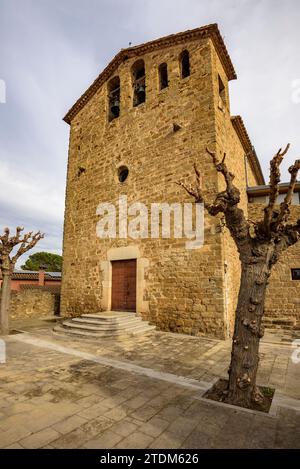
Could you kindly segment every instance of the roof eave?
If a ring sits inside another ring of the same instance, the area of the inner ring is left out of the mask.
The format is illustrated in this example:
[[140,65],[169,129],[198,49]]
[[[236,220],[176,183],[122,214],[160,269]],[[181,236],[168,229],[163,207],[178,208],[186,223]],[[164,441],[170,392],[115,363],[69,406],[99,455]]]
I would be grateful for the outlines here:
[[256,177],[259,184],[265,185],[265,181],[259,161],[253,145],[252,144],[241,116],[237,115],[238,116],[232,116],[231,119],[232,124],[239,138],[252,169]]
[[[262,196],[269,195],[270,191],[270,185],[261,185],[257,186],[247,187],[247,192],[248,196],[254,197],[258,197]],[[289,187],[289,183],[287,182],[288,183],[283,183],[279,184],[278,190],[279,194],[282,194],[287,193]],[[294,193],[296,193],[300,192],[300,181],[297,181],[294,189]]]

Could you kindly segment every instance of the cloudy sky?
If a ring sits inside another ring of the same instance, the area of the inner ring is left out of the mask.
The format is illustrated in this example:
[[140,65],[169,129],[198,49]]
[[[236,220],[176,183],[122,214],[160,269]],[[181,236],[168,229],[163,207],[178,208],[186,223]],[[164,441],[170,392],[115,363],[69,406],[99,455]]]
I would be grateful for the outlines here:
[[[65,113],[116,53],[130,43],[134,45],[169,34],[217,22],[224,38],[238,75],[238,80],[231,82],[231,114],[241,114],[260,159],[266,177],[268,168],[268,162],[275,150],[289,142],[293,145],[283,167],[285,179],[288,167],[295,158],[300,156],[300,0],[65,0],[0,0],[0,227],[22,225],[27,229],[41,229],[47,235],[36,249],[60,253],[61,249],[68,139],[68,125],[61,120]],[[4,82],[6,86],[6,103],[2,103]]]

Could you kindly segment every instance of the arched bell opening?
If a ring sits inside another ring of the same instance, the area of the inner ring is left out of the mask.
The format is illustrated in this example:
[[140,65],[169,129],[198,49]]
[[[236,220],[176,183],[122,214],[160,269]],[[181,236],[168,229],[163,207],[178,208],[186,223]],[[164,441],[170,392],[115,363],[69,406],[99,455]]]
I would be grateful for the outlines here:
[[144,61],[140,58],[132,67],[132,73],[133,95],[133,106],[135,107],[145,102],[146,98],[146,85],[145,66]]
[[108,109],[109,111],[108,116],[110,122],[114,119],[119,117],[120,113],[120,80],[118,76],[116,76],[109,81],[108,86]]

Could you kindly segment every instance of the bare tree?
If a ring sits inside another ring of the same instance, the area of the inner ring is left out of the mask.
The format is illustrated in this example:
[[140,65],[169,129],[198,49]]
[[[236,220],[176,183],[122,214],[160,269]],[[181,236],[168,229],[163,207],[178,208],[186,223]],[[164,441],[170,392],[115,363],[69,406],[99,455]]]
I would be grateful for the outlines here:
[[[22,235],[23,228],[17,226],[15,236],[10,236],[10,232],[9,228],[4,228],[4,234],[0,236],[0,269],[2,276],[1,301],[0,308],[0,333],[4,335],[9,333],[9,308],[11,288],[11,277],[16,263],[19,257],[34,247],[40,239],[44,238],[44,234],[38,232],[34,234],[32,232]],[[16,246],[19,247],[14,255],[13,251]]]
[[226,153],[219,163],[214,153],[207,149],[208,154],[212,157],[216,170],[222,174],[225,180],[226,188],[223,192],[218,193],[213,204],[206,203],[203,193],[200,173],[194,164],[196,182],[194,186],[188,185],[182,182],[178,182],[194,199],[196,203],[202,203],[209,214],[213,216],[223,214],[228,229],[236,245],[239,255],[241,266],[241,279],[235,318],[234,332],[232,342],[231,363],[228,371],[229,375],[228,388],[223,392],[222,401],[246,407],[251,407],[253,403],[259,403],[263,401],[262,394],[256,385],[256,378],[259,360],[259,342],[264,333],[262,322],[266,290],[271,270],[278,260],[282,252],[297,242],[300,237],[300,219],[294,224],[288,224],[291,202],[300,166],[300,160],[296,161],[289,169],[290,177],[290,184],[284,199],[280,206],[276,206],[276,202],[279,191],[280,175],[280,165],[289,148],[289,144],[282,152],[281,148],[272,159],[270,165],[270,192],[268,205],[264,209],[264,215],[261,221],[254,222],[247,220],[242,209],[238,207],[240,200],[240,192],[233,182],[234,176],[228,169],[225,163]]

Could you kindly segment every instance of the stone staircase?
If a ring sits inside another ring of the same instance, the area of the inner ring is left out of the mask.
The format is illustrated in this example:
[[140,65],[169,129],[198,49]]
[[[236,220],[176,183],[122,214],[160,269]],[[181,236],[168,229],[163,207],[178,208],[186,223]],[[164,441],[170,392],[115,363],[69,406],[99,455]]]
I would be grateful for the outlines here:
[[145,321],[144,321],[134,313],[122,312],[103,312],[95,314],[83,314],[82,316],[64,320],[54,327],[54,332],[61,334],[65,334],[73,336],[89,338],[94,339],[98,338],[128,336],[132,336],[146,333],[150,331],[155,330],[155,326],[151,326]]
[[285,317],[281,318],[282,317],[275,317],[267,316],[263,318],[263,325],[264,325],[266,329],[273,329],[294,330],[298,330],[299,328],[299,324],[294,317],[289,318]]

